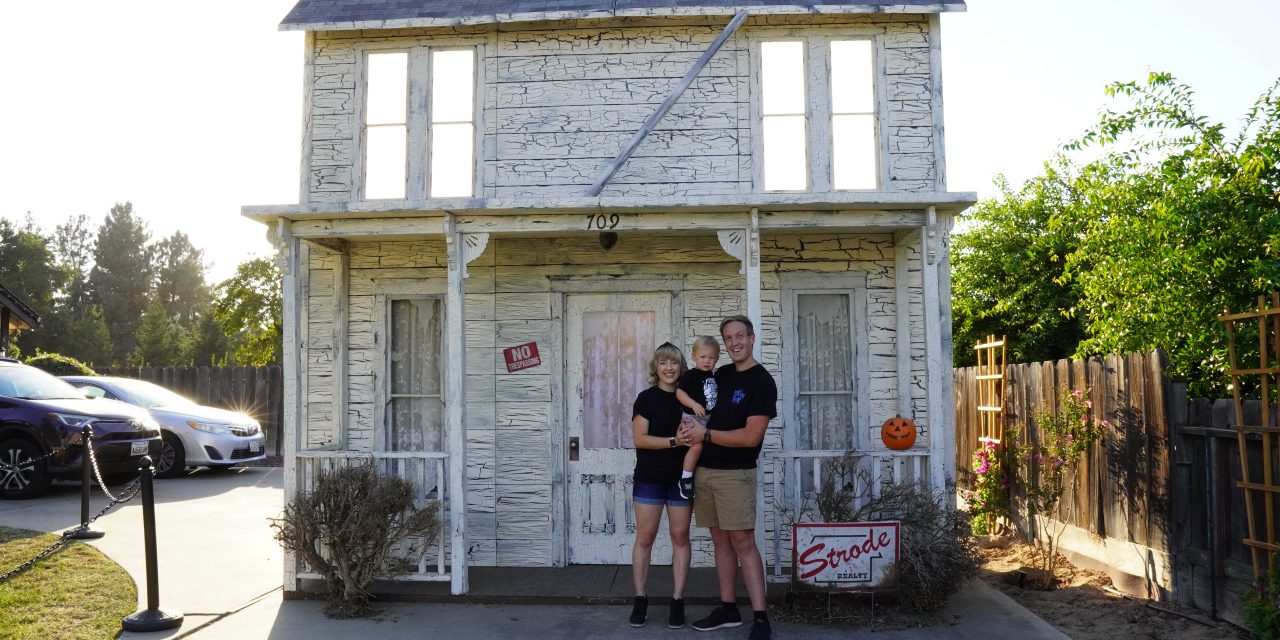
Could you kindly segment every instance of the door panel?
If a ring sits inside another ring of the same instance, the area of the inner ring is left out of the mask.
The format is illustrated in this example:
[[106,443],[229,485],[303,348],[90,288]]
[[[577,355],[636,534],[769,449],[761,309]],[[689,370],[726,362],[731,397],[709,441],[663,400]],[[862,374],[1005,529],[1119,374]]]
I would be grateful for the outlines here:
[[[635,529],[631,498],[632,476],[635,460],[631,434],[631,410],[636,395],[648,386],[648,362],[656,346],[671,339],[671,293],[646,293],[642,294],[588,294],[568,296],[566,307],[566,361],[567,417],[570,458],[568,465],[569,562],[575,564],[629,564]],[[661,535],[655,545],[654,564],[670,563],[670,543]],[[577,460],[573,460],[573,442],[578,442]]]

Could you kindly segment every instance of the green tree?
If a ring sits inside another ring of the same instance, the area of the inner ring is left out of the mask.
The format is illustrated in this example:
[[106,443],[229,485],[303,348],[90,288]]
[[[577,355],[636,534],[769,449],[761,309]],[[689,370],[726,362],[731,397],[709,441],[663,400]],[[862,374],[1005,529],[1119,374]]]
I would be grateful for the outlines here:
[[[202,251],[194,247],[184,233],[179,231],[152,246],[154,282],[154,296],[159,302],[170,322],[176,337],[178,353],[167,359],[175,364],[193,362],[196,358],[196,349],[202,350],[201,359],[206,365],[211,357],[208,351],[216,346],[209,343],[213,336],[208,334],[200,335],[203,321],[212,315],[212,293],[205,281],[205,268]],[[210,323],[203,322],[203,330],[207,331]]]
[[[1241,310],[1254,306],[1256,296],[1276,290],[1280,276],[1280,81],[1264,94],[1247,113],[1240,134],[1228,140],[1224,127],[1196,114],[1193,91],[1167,74],[1151,73],[1145,83],[1116,83],[1107,88],[1108,96],[1126,103],[1122,108],[1104,110],[1098,124],[1065,148],[1066,155],[1017,193],[1007,190],[971,210],[972,228],[956,237],[955,317],[955,353],[967,357],[975,335],[1005,333],[1033,359],[1164,349],[1169,354],[1172,374],[1192,381],[1195,394],[1225,393],[1226,342],[1223,327],[1215,318],[1225,308]],[[1240,345],[1251,344],[1246,333]]]
[[157,298],[152,298],[143,315],[138,329],[136,347],[127,360],[129,366],[137,367],[152,366],[181,366],[189,363],[183,361],[181,331],[174,321],[165,310],[162,302]]
[[150,235],[144,222],[134,214],[131,203],[127,202],[113,207],[98,231],[94,253],[94,266],[90,275],[93,298],[100,306],[111,337],[113,361],[119,363],[124,362],[137,346],[137,331],[148,300],[151,266],[146,247]]
[[65,277],[55,262],[48,238],[42,234],[29,216],[21,228],[0,217],[0,281],[6,288],[43,317],[51,311],[55,292],[63,283]]
[[232,360],[237,364],[258,366],[281,363],[283,344],[281,273],[270,258],[255,258],[239,264],[234,276],[218,285],[213,314],[230,340]]
[[40,332],[32,332],[31,343],[34,348],[46,352],[63,353],[88,363],[109,364],[113,358],[110,347],[111,341],[101,309],[92,299],[89,281],[89,274],[93,258],[95,240],[86,214],[68,217],[66,223],[56,226],[52,242],[52,247],[57,265],[63,272],[65,285],[55,298],[53,308],[43,324]]
[[1045,174],[1031,179],[1017,192],[1000,176],[996,179],[1002,195],[979,203],[966,213],[971,227],[953,241],[953,357],[957,366],[970,366],[976,363],[975,345],[990,335],[1011,337],[1009,360],[1025,362],[1071,357],[1083,336],[1083,328],[1074,308],[1078,298],[1073,283],[1062,280],[1067,256],[1076,249],[1079,240],[1055,221],[1055,217],[1077,199],[1072,168],[1063,155],[1047,166]]

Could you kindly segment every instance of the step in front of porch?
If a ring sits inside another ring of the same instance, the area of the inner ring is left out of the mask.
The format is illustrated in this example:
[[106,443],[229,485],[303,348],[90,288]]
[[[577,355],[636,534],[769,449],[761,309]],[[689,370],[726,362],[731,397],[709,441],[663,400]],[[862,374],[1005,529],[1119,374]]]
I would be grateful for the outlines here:
[[[369,589],[382,601],[442,602],[493,604],[631,604],[633,593],[631,566],[603,565],[577,565],[566,567],[471,567],[469,576],[470,590],[465,596],[451,596],[449,582],[378,581]],[[719,602],[717,576],[714,568],[692,568],[686,584],[685,598],[688,605],[713,605]],[[655,566],[650,573],[647,585],[651,604],[664,606],[672,591],[672,574],[669,566]],[[323,581],[303,580],[301,591],[285,593],[286,599],[303,599],[324,594]],[[770,601],[780,600],[789,588],[789,584],[769,583],[767,587]],[[749,604],[746,591],[738,579],[738,600],[741,605]]]

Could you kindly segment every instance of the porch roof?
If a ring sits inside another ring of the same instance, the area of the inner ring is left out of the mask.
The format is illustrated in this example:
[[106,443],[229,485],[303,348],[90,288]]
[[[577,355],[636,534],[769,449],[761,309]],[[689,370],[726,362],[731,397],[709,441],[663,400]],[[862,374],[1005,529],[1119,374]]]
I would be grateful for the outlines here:
[[0,305],[9,309],[10,313],[9,319],[10,329],[16,330],[33,328],[39,324],[39,316],[25,303],[0,283]]
[[779,2],[764,0],[698,0],[691,2],[680,0],[300,0],[278,26],[283,30],[316,31],[449,26],[555,20],[648,16],[730,15],[747,8],[752,14],[939,13],[967,10],[964,0],[861,0],[853,2],[826,0],[786,0]]
[[[977,201],[975,192],[841,192],[832,194],[767,193],[744,196],[692,196],[674,202],[669,198],[605,197],[531,198],[456,198],[415,201],[391,200],[242,206],[242,216],[268,225],[278,220],[312,221],[312,228],[333,230],[320,235],[434,235],[443,232],[443,215],[452,213],[462,224],[460,231],[506,233],[570,232],[585,230],[578,216],[593,214],[627,214],[629,223],[617,231],[679,229],[692,231],[719,229],[754,209],[759,210],[762,229],[817,228],[899,229],[926,225],[926,209],[932,206],[943,216],[954,216]],[[353,234],[356,228],[365,228],[365,233]],[[347,228],[346,234],[338,231],[339,226]]]

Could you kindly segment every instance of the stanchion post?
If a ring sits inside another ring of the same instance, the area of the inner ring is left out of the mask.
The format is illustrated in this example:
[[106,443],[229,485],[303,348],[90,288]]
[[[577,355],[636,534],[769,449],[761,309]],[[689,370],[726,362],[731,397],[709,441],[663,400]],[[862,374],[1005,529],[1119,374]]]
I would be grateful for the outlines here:
[[70,538],[79,540],[100,538],[105,535],[105,531],[89,523],[91,485],[92,481],[92,472],[91,443],[92,430],[90,425],[85,425],[82,430],[82,438],[83,452],[81,462],[81,509],[80,526],[67,536]]
[[165,630],[182,626],[183,614],[173,610],[160,609],[159,604],[158,571],[156,545],[155,517],[153,483],[153,466],[149,456],[144,456],[140,462],[140,473],[144,528],[144,537],[146,568],[147,607],[123,618],[122,625],[124,630],[144,632]]

